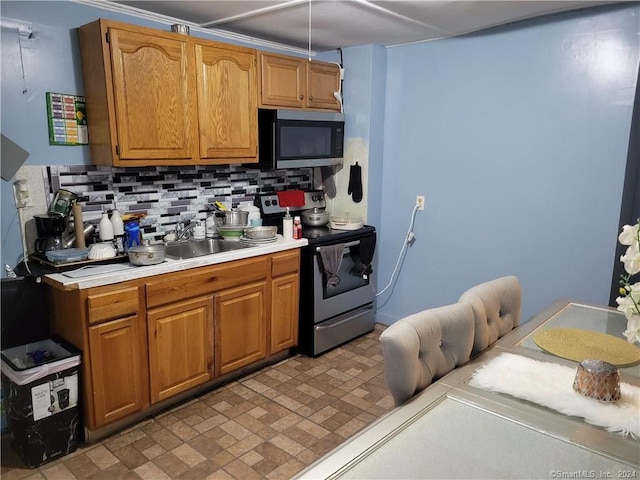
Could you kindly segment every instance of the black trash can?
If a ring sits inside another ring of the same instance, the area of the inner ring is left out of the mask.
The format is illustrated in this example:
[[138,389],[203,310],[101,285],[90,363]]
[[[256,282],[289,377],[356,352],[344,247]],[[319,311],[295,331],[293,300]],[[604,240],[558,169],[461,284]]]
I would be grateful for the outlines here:
[[12,446],[29,467],[36,467],[77,450],[79,425],[78,388],[80,361],[80,351],[72,345],[57,336],[41,341],[1,350],[2,383],[4,407]]

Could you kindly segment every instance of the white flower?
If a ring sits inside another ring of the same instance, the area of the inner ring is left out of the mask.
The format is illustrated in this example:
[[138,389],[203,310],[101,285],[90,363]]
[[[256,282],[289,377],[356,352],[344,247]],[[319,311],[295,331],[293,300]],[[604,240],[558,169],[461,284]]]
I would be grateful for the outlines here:
[[619,258],[623,262],[625,270],[630,274],[633,275],[640,272],[640,247],[637,242],[632,243],[634,244],[629,245],[624,255]]
[[621,296],[616,299],[616,301],[618,304],[617,310],[624,312],[627,319],[634,315],[640,315],[640,311],[638,310],[638,306],[640,303],[640,282],[639,282],[629,286],[624,290],[626,291],[625,296]]
[[638,236],[639,232],[640,224],[637,224],[633,226],[628,225],[624,225],[623,229],[618,238],[620,244],[625,245],[631,245],[635,242],[637,245],[638,241]]
[[640,343],[640,315],[637,314],[627,315],[625,311],[625,315],[627,316],[627,329],[623,333],[629,343]]
[[617,310],[624,312],[627,322],[627,328],[623,333],[629,343],[640,343],[640,282],[630,284],[631,276],[640,273],[640,221],[632,226],[628,225],[624,225],[618,239],[621,244],[627,246],[626,253],[619,258],[624,265],[627,275],[622,275],[620,295],[616,300],[618,305]]

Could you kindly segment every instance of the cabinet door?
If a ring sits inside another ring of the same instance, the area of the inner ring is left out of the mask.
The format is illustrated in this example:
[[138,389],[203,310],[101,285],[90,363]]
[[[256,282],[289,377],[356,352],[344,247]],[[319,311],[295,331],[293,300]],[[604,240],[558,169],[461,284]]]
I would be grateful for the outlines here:
[[205,159],[219,159],[219,162],[206,163],[232,163],[231,159],[242,158],[244,162],[257,161],[257,98],[256,55],[252,53],[204,45],[196,44],[195,49],[197,89],[198,95],[200,158]]
[[141,368],[140,352],[144,351],[140,346],[140,339],[137,324],[138,316],[132,316],[89,327],[90,356],[93,388],[93,394],[95,417],[95,423],[97,427],[135,412],[141,409],[143,405],[143,382]]
[[305,104],[306,72],[305,60],[294,57],[267,54],[261,53],[261,82],[260,101],[262,106],[303,108]]
[[148,327],[149,358],[151,402],[155,403],[187,390],[211,379],[213,370],[213,304],[211,295],[158,308],[147,313]]
[[299,295],[299,275],[296,273],[273,279],[272,283],[271,328],[270,354],[274,354],[283,350],[296,346],[298,343],[298,317]]
[[216,362],[215,360],[216,375],[222,375],[259,360],[267,357],[266,327],[266,282],[260,282],[223,291],[215,295],[215,326],[216,330],[215,351]]
[[186,39],[173,39],[113,28],[109,32],[113,82],[113,89],[120,160],[133,159],[180,159],[191,160],[196,157],[196,137],[197,120],[195,108],[195,87],[191,70],[193,63]]
[[339,111],[341,107],[333,93],[340,91],[340,74],[339,67],[333,64],[314,62],[307,62],[307,107],[312,108],[331,109]]

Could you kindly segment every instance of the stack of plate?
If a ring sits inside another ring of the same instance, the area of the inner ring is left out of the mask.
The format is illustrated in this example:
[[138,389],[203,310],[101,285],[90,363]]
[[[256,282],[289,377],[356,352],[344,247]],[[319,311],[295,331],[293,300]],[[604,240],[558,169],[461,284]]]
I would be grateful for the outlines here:
[[244,234],[241,238],[241,241],[255,245],[266,244],[275,242],[278,240],[277,235],[277,227],[273,226],[255,226],[253,227],[249,227],[245,229]]

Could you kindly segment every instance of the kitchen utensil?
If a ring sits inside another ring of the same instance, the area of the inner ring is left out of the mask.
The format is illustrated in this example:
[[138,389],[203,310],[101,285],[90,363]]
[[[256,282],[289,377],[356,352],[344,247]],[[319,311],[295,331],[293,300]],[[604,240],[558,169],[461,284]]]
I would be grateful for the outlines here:
[[92,260],[112,258],[116,256],[116,250],[111,242],[105,242],[103,243],[99,243],[92,245],[88,253],[88,258]]
[[356,230],[362,228],[364,224],[363,220],[359,217],[352,218],[348,217],[330,217],[330,228],[337,230]]
[[74,230],[72,244],[66,246],[66,238],[65,241],[65,248],[71,247],[74,241],[77,245],[78,248],[86,248],[85,237],[83,231],[83,224],[84,226],[83,217],[82,207],[78,202],[74,202],[72,207],[74,223]]
[[224,225],[230,226],[245,226],[248,224],[248,220],[249,212],[236,209],[232,209],[225,212],[225,220]]
[[189,26],[184,24],[174,24],[172,25],[171,26],[171,30],[172,32],[181,34],[185,35],[189,35]]
[[71,212],[73,203],[78,199],[78,195],[70,191],[62,189],[59,189],[56,193],[55,197],[51,204],[49,209],[49,213],[61,215],[67,217]]
[[36,239],[34,248],[36,252],[46,252],[50,251],[59,250],[63,248],[63,241],[61,235],[55,235],[57,236],[40,237]]
[[[76,244],[77,248],[86,248],[80,246],[80,243],[76,241],[77,238],[75,232],[63,238],[63,248],[69,248],[73,247],[74,243]],[[86,245],[86,239],[91,236],[91,235],[95,230],[95,226],[89,223],[83,224],[82,237]]]
[[33,215],[36,223],[37,231],[39,237],[60,235],[66,230],[67,224],[67,217],[54,213],[48,213],[44,214]]
[[277,226],[253,226],[245,229],[244,234],[244,238],[249,239],[258,240],[271,239],[275,238],[277,233]]
[[240,240],[243,234],[246,227],[245,225],[223,225],[217,227],[218,232],[224,239],[229,240]]
[[142,266],[153,265],[161,263],[165,260],[165,246],[162,244],[157,244],[153,245],[142,245],[134,246],[128,249],[129,260],[133,265]]
[[53,263],[58,264],[76,262],[86,260],[88,255],[89,249],[87,248],[68,248],[66,249],[57,250],[51,251],[47,251],[45,254],[47,260]]
[[137,245],[141,245],[141,237],[139,223],[135,221],[125,223],[125,224],[126,248],[130,248]]
[[314,208],[302,211],[301,214],[304,225],[316,227],[321,226],[325,226],[330,220],[330,214],[328,211],[321,209],[315,206]]
[[260,209],[257,207],[253,205],[248,205],[250,206],[244,206],[240,208],[241,211],[245,211],[249,213],[248,218],[248,224],[253,225],[255,220],[260,220],[261,218],[260,213]]

